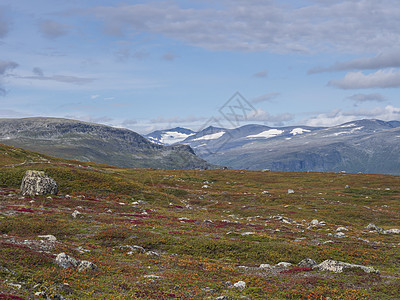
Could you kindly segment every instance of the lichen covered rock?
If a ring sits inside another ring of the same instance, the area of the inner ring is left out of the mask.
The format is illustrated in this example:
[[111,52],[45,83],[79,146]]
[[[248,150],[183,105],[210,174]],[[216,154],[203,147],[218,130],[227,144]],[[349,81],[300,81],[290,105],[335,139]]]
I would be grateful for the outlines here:
[[56,195],[58,193],[58,189],[56,181],[52,178],[48,176],[42,171],[28,170],[25,174],[22,181],[21,187],[21,191],[22,195],[27,196],[36,196],[50,194]]

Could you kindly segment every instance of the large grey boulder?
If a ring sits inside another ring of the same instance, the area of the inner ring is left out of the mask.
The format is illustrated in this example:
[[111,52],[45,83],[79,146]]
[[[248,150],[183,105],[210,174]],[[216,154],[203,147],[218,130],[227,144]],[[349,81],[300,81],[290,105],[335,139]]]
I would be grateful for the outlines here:
[[63,268],[67,269],[68,268],[75,268],[78,266],[78,262],[74,257],[70,256],[69,256],[63,252],[58,254],[55,261],[57,265],[58,265]]
[[63,252],[58,254],[55,260],[56,264],[61,267],[65,269],[70,268],[75,269],[79,272],[89,271],[93,271],[97,269],[97,266],[93,263],[89,261],[84,260],[80,261],[71,256],[68,255]]
[[48,176],[42,171],[28,170],[25,174],[22,181],[21,187],[21,191],[22,195],[27,196],[37,196],[41,195],[52,194],[56,195],[58,193],[58,189],[56,181],[52,178]]
[[339,261],[333,260],[325,260],[325,261],[313,267],[317,268],[322,271],[332,271],[330,272],[340,273],[346,270],[353,269],[360,269],[367,273],[379,273],[379,270],[376,269],[372,267],[370,267],[354,264]]

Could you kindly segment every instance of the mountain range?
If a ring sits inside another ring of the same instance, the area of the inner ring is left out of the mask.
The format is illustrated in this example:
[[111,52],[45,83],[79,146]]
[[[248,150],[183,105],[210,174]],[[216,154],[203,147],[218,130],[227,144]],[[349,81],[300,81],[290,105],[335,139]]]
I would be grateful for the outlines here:
[[64,158],[110,164],[116,166],[134,168],[151,168],[182,169],[205,168],[212,167],[210,164],[196,156],[190,146],[182,145],[163,146],[149,141],[137,133],[130,130],[73,120],[56,118],[42,118],[7,119],[0,119],[0,143],[30,150],[57,157]]
[[[146,137],[157,143],[164,144],[168,142],[173,145],[182,144],[191,146],[197,155],[211,163],[237,169],[258,170],[264,169],[290,171],[321,171],[338,172],[342,171],[351,172],[400,174],[400,121],[386,121],[371,119],[365,119],[346,123],[337,126],[327,127],[294,126],[288,127],[270,127],[262,125],[247,125],[233,129],[210,127],[198,132],[182,131],[178,128],[161,131],[157,131],[157,136],[153,133],[149,133]],[[177,136],[181,137],[187,133],[186,139],[180,140],[173,139]]]

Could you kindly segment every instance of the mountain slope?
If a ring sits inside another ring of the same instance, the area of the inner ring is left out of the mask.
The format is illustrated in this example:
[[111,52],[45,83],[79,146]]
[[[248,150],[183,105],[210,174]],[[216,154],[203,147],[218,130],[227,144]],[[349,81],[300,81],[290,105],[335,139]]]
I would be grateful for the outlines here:
[[24,119],[0,119],[0,143],[27,149],[58,157],[103,163],[124,167],[139,168],[150,167],[154,168],[183,169],[211,167],[208,163],[197,157],[188,145],[164,146],[152,143],[133,131],[101,125],[66,119],[50,118],[26,118]]
[[[287,137],[282,133],[278,136],[241,143],[235,140],[229,141],[217,151],[210,153],[203,152],[190,143],[201,157],[205,158],[210,162],[228,166],[233,168],[255,170],[265,169],[291,171],[338,171],[378,173],[400,174],[400,128],[396,122],[386,122],[378,120],[360,120],[329,128],[315,130],[304,134]],[[209,147],[214,150],[213,145],[209,146],[206,145],[202,147]],[[230,147],[236,141],[236,145]]]

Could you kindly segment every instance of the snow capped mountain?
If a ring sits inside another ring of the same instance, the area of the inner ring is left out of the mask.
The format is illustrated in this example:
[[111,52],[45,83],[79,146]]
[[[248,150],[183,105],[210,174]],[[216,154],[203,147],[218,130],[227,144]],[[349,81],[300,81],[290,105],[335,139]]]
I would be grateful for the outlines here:
[[259,170],[264,169],[294,171],[338,171],[400,174],[400,121],[386,121],[365,119],[346,123],[331,127],[311,127],[307,126],[273,127],[252,124],[233,129],[209,127],[197,132],[190,131],[184,140],[171,138],[170,141],[179,140],[179,143],[189,145],[197,155],[211,163],[241,169]]
[[165,145],[170,145],[182,142],[183,141],[189,137],[195,134],[195,132],[189,129],[178,127],[170,129],[155,131],[149,134],[145,135],[146,138],[151,141],[158,144]]

